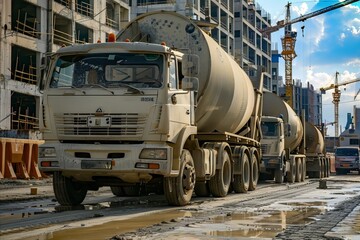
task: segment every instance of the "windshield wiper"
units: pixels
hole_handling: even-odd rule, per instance
[[[129,88],[127,89],[132,91],[130,92],[136,93],[143,94],[145,93],[141,90],[131,85],[121,82],[119,82],[115,83],[121,86]]]
[[[72,85],[71,84],[71,88],[81,92],[85,95],[86,95],[86,92],[83,90],[79,88]]]
[[[101,88],[109,92],[113,95],[114,95],[114,92],[111,90],[107,88],[102,85],[98,84],[87,84],[85,85],[92,86],[96,86]]]

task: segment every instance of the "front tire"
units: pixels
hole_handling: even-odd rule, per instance
[[[192,156],[188,150],[184,149],[181,154],[180,161],[181,161],[179,175],[176,177],[166,177],[164,180],[164,193],[167,200],[170,205],[179,206],[183,206],[189,203],[191,199],[194,190],[196,178],[194,163]]]
[[[296,164],[295,159],[290,159],[289,164],[290,162],[290,170],[287,174],[287,182],[292,183],[296,182],[295,181],[296,171]]]
[[[62,175],[62,172],[54,172],[53,177],[53,188],[55,196],[59,204],[66,206],[75,206],[81,204],[85,198],[87,193],[87,189],[84,185],[77,182],[72,181],[71,179],[66,177]]]

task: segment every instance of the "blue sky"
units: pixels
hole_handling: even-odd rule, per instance
[[[293,62],[293,79],[300,79],[305,86],[310,83],[318,90],[322,87],[328,86],[334,82],[336,70],[339,74],[339,83],[351,80],[360,77],[360,1],[352,4],[317,16],[309,19],[304,22],[294,24],[292,28],[298,32],[295,48],[297,55]],[[344,130],[347,118],[347,113],[353,113],[353,106],[360,107],[360,93],[354,101],[354,96],[360,88],[360,82],[340,87],[341,93],[339,108],[339,115],[340,129]],[[293,0],[291,10],[291,18],[296,18],[302,14],[306,14],[312,12],[339,2],[335,0],[301,1]],[[276,22],[285,18],[285,6],[289,0],[255,0],[264,10],[271,14],[272,22],[273,26]],[[332,102],[332,94],[333,90],[328,90],[323,97],[323,122],[334,122],[334,106]],[[282,29],[272,34],[273,49],[277,42],[279,52],[281,52],[281,38],[284,34],[284,30]],[[334,137],[334,126],[329,125],[327,134]],[[284,62],[281,58],[280,63],[280,75],[284,76]],[[304,32],[300,28],[305,25]]]

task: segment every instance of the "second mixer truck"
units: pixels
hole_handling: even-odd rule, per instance
[[[285,101],[275,94],[270,92],[264,92],[263,97],[263,111],[261,120],[262,132],[261,146],[262,150],[262,163],[260,168],[262,175],[266,176],[271,179],[275,179],[275,182],[281,183],[286,179],[290,183],[304,181],[306,176],[319,178],[328,177],[330,174],[330,158],[326,155],[323,135],[318,128],[308,122],[304,123],[291,107]]]
[[[191,20],[173,12],[152,12],[140,16],[132,21],[117,37],[117,41],[64,47],[52,56],[48,74],[41,86],[43,93],[40,120],[46,143],[39,148],[39,163],[41,171],[53,173],[53,186],[57,201],[63,205],[76,205],[82,203],[88,191],[104,186],[110,186],[113,193],[118,196],[133,195],[146,188],[161,187],[170,205],[185,205],[190,201],[194,191],[197,196],[226,197],[231,184],[235,192],[244,192],[256,189],[261,158],[260,137],[260,122],[262,107],[262,83],[255,87],[242,69],[204,30]]]

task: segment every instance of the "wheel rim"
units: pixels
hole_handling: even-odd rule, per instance
[[[189,191],[193,189],[195,185],[195,170],[194,166],[191,165],[187,163],[184,167],[182,182],[183,188],[185,194]]]

